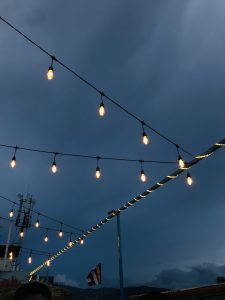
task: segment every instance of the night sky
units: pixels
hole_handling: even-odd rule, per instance
[[[224,112],[225,108],[225,2],[221,0],[169,0],[115,1],[96,0],[54,1],[2,0],[0,4],[1,16],[6,19],[40,45],[139,117],[195,155],[205,150],[225,136]],[[124,157],[151,160],[177,161],[176,148],[149,130],[146,130],[151,140],[150,145],[144,146],[141,142],[142,129],[139,123],[105,100],[106,115],[101,119],[98,114],[100,95],[85,85],[60,66],[55,64],[55,78],[51,81],[46,80],[46,72],[51,62],[50,58],[25,40],[1,21],[0,26],[0,143],[63,152],[100,156]],[[225,194],[224,149],[195,166],[191,171],[194,181],[193,187],[186,186],[184,174],[121,215],[123,242],[124,277],[126,285],[152,282],[154,286],[175,287],[191,286],[213,281],[218,274],[225,274]],[[108,211],[121,205],[176,169],[177,165],[165,165],[143,164],[149,180],[145,183],[139,182],[140,163],[100,161],[102,179],[97,181],[94,176],[96,160],[62,157],[57,158],[58,171],[54,176],[50,171],[53,155],[17,151],[17,168],[11,169],[9,164],[13,154],[13,149],[0,148],[0,194],[17,202],[17,193],[31,193],[37,201],[35,209],[80,228],[88,229],[106,216]],[[118,286],[118,273],[116,223],[115,219],[100,230],[88,237],[84,245],[75,247],[53,262],[49,273],[82,287],[86,287],[86,277],[91,268],[102,262],[103,282],[104,286]],[[42,242],[45,231],[32,229],[26,233],[24,247],[53,252],[63,247],[69,239],[68,235],[59,240],[56,233],[51,233],[48,245]],[[1,200],[1,216],[7,217],[12,205]],[[1,221],[1,242],[5,242],[8,223]],[[41,224],[46,227],[57,227],[57,225],[43,219]],[[34,267],[47,258],[34,257]],[[23,269],[30,269],[24,256]],[[191,158],[182,153],[187,161]],[[203,278],[207,271],[212,274]]]

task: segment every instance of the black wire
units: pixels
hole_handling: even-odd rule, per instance
[[[81,76],[69,67],[52,55],[47,51],[19,30],[7,21],[4,18],[0,17],[1,20],[14,30],[21,35],[27,40],[46,54],[53,60],[55,60],[55,61],[74,75],[87,85],[96,91],[102,96],[106,98],[112,103],[118,107],[133,118],[135,119],[142,124],[143,124],[162,138],[166,140],[168,142],[172,144],[177,147],[178,144],[173,141],[157,130],[151,126],[144,122],[138,117],[129,111],[124,107],[103,92],[98,89],[98,88],[88,81]],[[193,154],[186,150],[182,147],[178,146],[182,151],[194,158]]]
[[[29,148],[17,146],[17,149],[20,150],[34,152],[49,154],[53,154],[55,160],[56,155],[59,156],[59,155],[64,156],[76,157],[81,158],[97,159],[106,160],[118,161],[135,162],[140,162],[140,159],[132,159],[124,158],[110,157],[100,156],[86,155],[69,153],[59,152],[43,150],[39,149]],[[173,161],[169,161],[153,160],[141,160],[146,163],[165,164],[175,164],[178,162]],[[9,148],[15,148],[15,146],[3,144],[0,144],[0,147]]]
[[[29,210],[34,213],[35,213],[39,216],[45,217],[46,218],[59,224],[62,224],[67,227],[72,228],[80,232],[81,232],[85,231],[83,229],[79,229],[75,227],[65,223],[57,220],[44,214],[39,212],[32,209]],[[0,194],[0,198],[1,198],[5,200],[14,204],[15,205],[20,206],[20,204],[5,197],[1,195]],[[9,220],[11,219],[6,219],[7,218],[0,217],[1,220],[1,218],[4,219],[11,221]],[[21,207],[25,208],[27,207],[23,206]],[[76,234],[78,233],[73,233]]]

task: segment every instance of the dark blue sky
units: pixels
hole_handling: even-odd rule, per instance
[[[0,6],[1,15],[53,54],[137,115],[194,154],[198,154],[224,137],[225,54],[225,39],[224,2],[215,0],[125,1],[66,1],[28,1],[2,0]],[[78,80],[60,66],[55,65],[55,78],[52,82],[46,81],[45,74],[50,62],[49,58],[1,22],[0,57],[1,106],[0,113],[1,143],[59,151],[94,155],[163,160],[177,160],[176,149],[148,130],[152,143],[147,147],[140,144],[141,126],[137,122],[106,101],[106,115],[104,119],[98,117],[99,95]],[[183,175],[122,215],[124,275],[127,284],[153,281],[156,275],[169,269],[180,269],[205,263],[223,265],[225,248],[224,149],[198,165],[191,172],[194,179],[193,187],[187,187]],[[110,210],[119,206],[176,168],[169,165],[144,165],[149,179],[145,185],[138,180],[140,165],[134,163],[101,161],[102,180],[98,181],[94,178],[96,161],[58,157],[59,172],[53,176],[49,170],[53,157],[49,155],[23,152],[18,152],[16,170],[8,168],[13,152],[2,148],[0,158],[0,194],[15,200],[18,193],[30,192],[37,200],[36,209],[81,228],[88,228],[98,222]],[[64,274],[82,286],[86,285],[85,278],[90,269],[98,262],[102,262],[105,285],[116,285],[118,280],[116,237],[116,225],[115,220],[89,237],[83,247],[75,247],[53,263],[51,270],[53,274]],[[30,248],[52,251],[60,249],[66,242],[68,237],[60,241],[53,235],[47,247],[42,241],[43,232],[31,231],[27,233],[24,245]],[[1,207],[2,215],[6,216],[10,206],[3,201]],[[6,228],[4,226],[0,239],[5,240]],[[47,221],[44,226],[55,226]],[[41,263],[40,259],[36,258],[35,264]]]

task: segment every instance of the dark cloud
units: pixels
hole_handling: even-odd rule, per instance
[[[157,278],[148,284],[152,286],[167,288],[174,290],[206,285],[215,284],[217,280],[217,277],[223,277],[225,273],[225,265],[217,266],[219,265],[205,263],[205,264],[189,267],[185,270],[177,269],[173,269],[165,270],[159,273],[156,277]]]

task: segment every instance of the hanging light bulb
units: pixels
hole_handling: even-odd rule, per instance
[[[84,240],[85,239],[81,238],[80,243],[82,246],[84,244]]]
[[[24,236],[24,229],[22,227],[19,235],[20,235],[20,238],[23,238]]]
[[[49,68],[48,69],[47,74],[47,78],[48,80],[52,80],[54,77],[53,60],[54,62],[55,59],[52,55],[51,59],[52,58],[51,64]]]
[[[104,93],[102,92],[100,92],[101,96],[101,102],[99,108],[99,114],[102,118],[105,114],[105,109],[103,99]]]
[[[147,177],[143,169],[142,169],[140,174],[140,178],[142,182],[146,182],[147,178]]]
[[[30,252],[28,259],[28,263],[31,264],[32,262],[32,252]]]
[[[39,228],[40,224],[39,218],[40,214],[38,212],[38,217],[35,223],[35,227],[38,228]]]
[[[56,161],[56,157],[57,153],[54,154],[54,159],[51,167],[52,173],[56,174],[55,173],[57,172],[57,167],[55,159]]]
[[[50,255],[49,255],[47,260],[46,263],[47,267],[50,267],[51,262],[50,261]]]
[[[72,231],[70,234],[70,237],[68,245],[70,247],[73,245],[72,240]]]
[[[13,260],[13,252],[11,252],[13,251],[9,252],[9,260]]]
[[[44,238],[44,242],[46,242],[47,243],[49,239],[48,238],[48,227],[46,230],[46,234]]]
[[[11,219],[14,215],[14,210],[12,208],[9,214],[9,216]]]
[[[186,180],[188,185],[191,186],[193,184],[193,180],[189,172],[187,174],[187,179]]]
[[[179,166],[181,169],[185,167],[185,163],[180,154],[178,157],[178,162]]]
[[[18,148],[16,145],[15,149],[14,154],[11,161],[10,166],[11,164],[11,168],[15,168],[16,166],[16,153]]]
[[[140,161],[141,166],[140,179],[142,182],[146,182],[147,178],[147,177],[144,171],[143,166],[143,161]]]
[[[142,121],[141,120],[142,128],[142,141],[144,145],[148,145],[149,143],[149,139],[147,134],[144,129],[144,127],[145,123]]]
[[[99,161],[100,157],[97,157],[97,165],[96,169],[95,176],[97,179],[100,179],[101,175],[101,173],[99,165]]]
[[[61,225],[59,233],[59,237],[62,237],[63,235],[62,226],[62,222]]]

